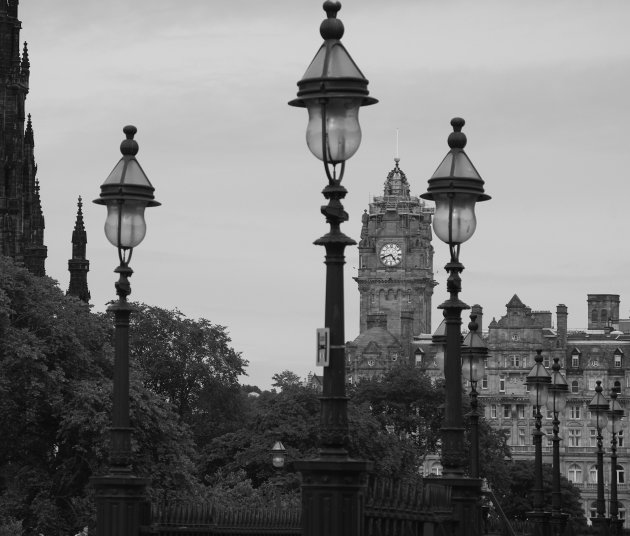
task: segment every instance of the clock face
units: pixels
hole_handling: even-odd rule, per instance
[[[402,256],[402,252],[400,247],[396,244],[389,243],[383,246],[380,251],[379,257],[382,263],[388,266],[394,266],[400,263]]]

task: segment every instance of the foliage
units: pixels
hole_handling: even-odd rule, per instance
[[[535,478],[535,471],[534,461],[514,461],[509,464],[508,470],[509,487],[506,494],[498,497],[508,519],[527,519],[527,512],[532,512],[534,498],[533,493]],[[573,523],[579,526],[585,526],[586,520],[581,505],[581,498],[579,489],[561,475],[560,479],[562,504],[563,513],[568,513]],[[552,473],[551,466],[543,465],[543,479],[544,505],[552,505]]]
[[[111,319],[103,315],[92,314],[86,304],[72,297],[66,297],[51,279],[36,276],[5,258],[0,258],[0,429],[4,432],[0,436],[0,519],[21,519],[26,533],[73,534],[93,521],[94,511],[89,480],[92,475],[105,473],[108,453],[112,389],[113,350],[110,342],[113,330]],[[166,490],[192,495],[198,493],[199,485],[196,480],[195,453],[189,428],[182,423],[170,404],[143,386],[142,370],[134,366],[131,376],[131,425],[135,427],[133,448],[138,452],[135,471],[153,478],[153,486],[150,491],[154,496]]]
[[[272,376],[273,381],[272,386],[282,389],[298,386],[301,384],[301,380],[299,376],[293,372],[289,370],[284,370],[283,372],[277,373]]]
[[[244,396],[238,384],[238,376],[244,374],[247,361],[229,345],[231,341],[225,327],[214,324],[203,318],[196,320],[187,318],[178,310],[169,310],[140,303],[135,305],[138,310],[131,316],[130,339],[130,350],[143,372],[145,386],[172,404],[180,416],[193,430],[197,444],[204,445],[214,437],[235,429],[244,410]]]
[[[432,382],[429,376],[420,369],[406,364],[399,364],[388,371],[380,378],[361,381],[355,388],[351,398],[354,404],[367,403],[373,416],[377,419],[383,430],[390,430],[401,439],[412,441],[418,453],[422,458],[437,451],[441,418],[439,414],[439,405],[443,400],[444,395],[441,386]]]

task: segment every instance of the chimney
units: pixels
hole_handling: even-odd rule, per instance
[[[478,328],[477,327],[477,332],[481,335],[483,331],[483,307],[478,304],[474,304],[471,309],[471,315],[476,315],[476,321]]]
[[[559,304],[556,309],[557,323],[557,330],[558,340],[561,347],[566,347],[567,338],[568,312],[567,306],[563,304]]]

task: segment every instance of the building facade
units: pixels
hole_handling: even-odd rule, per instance
[[[18,19],[18,0],[0,0],[0,82],[2,86],[0,100],[0,160],[3,164],[0,168],[0,254],[11,257],[22,263],[36,275],[45,275],[45,261],[48,251],[44,243],[44,221],[39,192],[39,184],[36,178],[37,168],[34,157],[34,137],[30,113],[25,125],[25,103],[29,88],[30,66],[27,45],[20,47],[20,35],[21,23]]]
[[[435,282],[433,278],[433,255],[431,223],[433,208],[427,207],[419,197],[410,195],[410,185],[396,158],[394,167],[387,176],[384,186],[383,196],[375,196],[362,216],[361,238],[359,244],[359,264],[357,281],[360,297],[360,334],[355,340],[347,344],[346,352],[349,381],[380,376],[399,360],[413,360],[414,336],[431,331],[431,299]]]
[[[611,389],[616,389],[622,406],[627,407],[630,382],[630,335],[619,330],[619,296],[610,294],[588,294],[588,328],[580,330],[567,330],[568,311],[565,305],[557,305],[555,327],[551,311],[531,311],[515,294],[506,306],[506,314],[498,320],[493,319],[487,327],[488,356],[485,375],[479,387],[480,399],[484,404],[485,417],[492,426],[506,432],[514,459],[534,459],[534,448],[532,440],[535,423],[525,384],[525,378],[533,366],[537,348],[543,350],[544,364],[548,369],[557,356],[569,386],[569,391],[566,409],[560,416],[560,455],[561,473],[580,489],[585,513],[589,518],[595,511],[597,476],[596,465],[597,431],[591,423],[588,405],[595,395],[596,382],[601,380],[605,397],[610,398]],[[630,491],[626,482],[630,468],[627,422],[626,418],[618,437],[618,463],[616,469],[620,515],[624,517],[630,505]],[[543,463],[552,464],[552,414],[543,407]],[[610,455],[611,435],[604,431],[605,466],[605,486],[608,494],[611,476]],[[611,497],[607,496],[607,511]]]

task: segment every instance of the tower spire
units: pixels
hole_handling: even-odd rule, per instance
[[[87,235],[85,229],[82,208],[82,199],[79,195],[77,206],[77,214],[74,229],[72,235],[72,258],[68,262],[68,269],[70,273],[70,281],[67,295],[72,295],[85,302],[88,303],[91,296],[88,288],[87,279],[87,274],[89,270],[89,262],[86,258]]]

